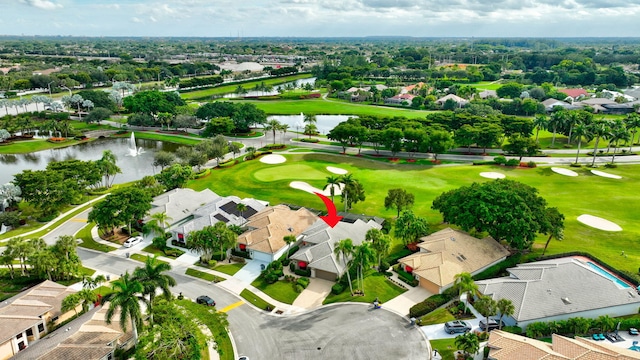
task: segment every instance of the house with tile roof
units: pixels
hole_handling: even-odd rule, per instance
[[[404,106],[405,104],[410,105],[416,96],[408,93],[404,93],[406,94],[399,94],[389,98],[384,99],[384,104],[389,105],[402,105]]]
[[[339,241],[347,238],[352,240],[354,246],[360,246],[365,239],[367,231],[371,229],[382,229],[381,225],[373,220],[365,221],[358,219],[352,222],[344,221],[340,221],[333,227],[328,226],[321,218],[308,228],[299,236],[298,241],[300,245],[300,249],[289,258],[296,261],[296,268],[309,269],[312,277],[333,281],[343,275],[346,270],[346,263],[347,259],[342,258],[338,259],[334,252],[335,246]]]
[[[509,276],[499,278],[477,281],[479,292],[496,300],[510,299],[515,309],[513,316],[505,316],[503,320],[508,325],[516,325],[524,329],[532,322],[564,320],[575,317],[596,318],[601,315],[618,316],[636,314],[640,305],[640,296],[633,285],[617,277],[590,259],[579,257],[567,257],[556,259],[520,264],[516,267],[507,269]]]
[[[627,360],[640,359],[640,353],[629,349],[617,346],[604,342],[596,342],[592,340],[578,337],[570,338],[559,335],[553,333],[551,343],[545,342],[498,330],[493,330],[490,334],[487,346],[489,349],[488,360],[510,360],[515,359],[524,360]]]
[[[239,236],[237,242],[237,248],[242,251],[247,251],[252,259],[268,263],[279,258],[289,248],[288,244],[284,241],[284,237],[291,235],[297,238],[310,226],[320,218],[305,208],[294,210],[285,205],[276,205],[278,206],[268,207],[251,216],[245,225],[248,230]]]
[[[106,324],[105,315],[108,309],[108,302],[105,305],[91,310],[47,336],[27,349],[19,353],[14,359],[19,360],[25,359],[50,360],[104,360],[115,359],[114,354],[117,349],[129,349],[134,345],[131,321],[128,319],[127,332],[123,333],[120,324],[120,314],[118,310],[114,315],[111,324]]]
[[[65,297],[76,292],[70,288],[47,280],[7,300],[0,303],[0,360],[8,359],[17,354],[39,340],[49,332],[51,326],[63,322],[75,314],[73,309],[62,314],[61,303]]]
[[[491,237],[480,239],[474,237],[463,231],[447,228],[422,238],[418,245],[419,251],[398,260],[404,271],[412,274],[419,282],[420,286],[435,294],[441,293],[454,284],[455,275],[465,272],[474,275],[503,260],[509,255],[508,251]]]
[[[219,196],[209,189],[205,189],[199,192],[188,188],[177,188],[164,193],[154,198],[151,203],[152,207],[149,212],[150,215],[164,212],[170,219],[171,225],[182,221],[192,215],[195,210],[219,198]],[[144,219],[148,220],[150,216]]]
[[[603,105],[611,104],[615,104],[617,103],[613,100],[605,98],[587,98],[589,99],[584,99],[578,102],[574,102],[574,105],[578,106],[591,107],[595,113],[599,113],[608,111]]]
[[[586,90],[581,88],[566,88],[564,89],[558,89],[557,91],[564,94],[573,101],[577,101],[584,98],[588,98],[590,96]]]
[[[442,106],[449,100],[453,100],[457,105],[457,107],[462,107],[468,103],[470,102],[468,100],[458,96],[454,94],[448,94],[440,98],[435,101],[436,104]]]
[[[228,225],[233,225],[242,226],[248,221],[247,219],[267,207],[269,203],[249,198],[244,199],[234,196],[223,197],[219,196],[217,198],[194,210],[189,217],[169,228],[172,238],[182,244],[186,244],[186,239],[191,232],[201,230],[207,226],[212,226],[219,222],[223,222]],[[237,209],[239,204],[244,204],[247,209],[241,212]]]

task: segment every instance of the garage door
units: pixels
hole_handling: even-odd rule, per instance
[[[257,251],[251,251],[251,255],[252,259],[268,263],[270,263],[272,260],[271,254],[269,254]]]
[[[321,279],[328,280],[334,282],[336,281],[337,277],[335,273],[327,272],[329,271],[317,270],[316,268],[315,273],[315,277]]]
[[[439,286],[423,278],[420,278],[419,282],[420,286],[426,289],[432,293],[435,294],[439,294],[440,292]]]

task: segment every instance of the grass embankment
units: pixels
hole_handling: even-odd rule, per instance
[[[216,266],[213,270],[215,270],[231,276],[232,276],[245,266],[245,264],[241,263],[235,263],[231,264],[221,265]]]
[[[323,304],[329,304],[339,302],[357,302],[372,303],[377,298],[383,304],[392,299],[405,292],[406,290],[390,282],[383,274],[376,272],[371,272],[364,278],[364,284],[365,296],[351,296],[348,288],[340,294],[335,295],[331,292],[323,302]],[[355,288],[355,281],[354,283],[354,290]]]
[[[269,201],[273,204],[289,203],[317,209],[324,209],[324,205],[317,196],[289,187],[291,181],[302,180],[318,188],[324,188],[327,176],[333,175],[325,169],[328,165],[345,169],[361,182],[366,192],[366,201],[354,205],[352,212],[379,216],[391,219],[397,215],[393,209],[385,210],[384,199],[389,189],[400,187],[415,195],[414,213],[426,218],[435,230],[444,226],[440,213],[431,209],[431,202],[443,192],[476,182],[493,181],[479,176],[479,172],[494,171],[506,174],[509,179],[516,180],[537,188],[541,196],[547,200],[549,206],[558,208],[566,217],[563,241],[552,240],[546,253],[551,254],[579,250],[588,252],[614,267],[635,273],[640,259],[640,249],[637,245],[640,231],[637,221],[639,212],[636,205],[640,200],[636,185],[640,180],[640,165],[624,165],[614,169],[602,169],[610,173],[622,176],[620,180],[603,178],[591,174],[587,168],[571,168],[579,173],[579,177],[568,177],[553,173],[550,168],[542,167],[527,169],[490,166],[461,166],[439,167],[382,163],[351,156],[323,154],[305,154],[285,155],[288,161],[282,164],[268,165],[254,160],[243,162],[231,168],[213,172],[207,178],[189,182],[188,186],[196,190],[209,188],[224,196],[235,195],[241,198],[248,197]],[[588,214],[605,218],[623,227],[623,232],[606,232],[592,228],[578,222],[577,217],[582,214]],[[547,237],[540,235],[534,246],[534,254],[540,254]],[[340,210],[343,206],[339,196],[334,200]],[[623,249],[626,256],[620,256]]]
[[[203,139],[198,137],[186,135],[178,135],[166,134],[151,132],[141,132],[135,131],[135,137],[139,139],[144,139],[155,140],[187,145],[194,145],[200,143]],[[130,137],[130,133],[125,134],[120,136],[126,137]]]
[[[137,261],[145,263],[146,262],[148,257],[153,257],[153,255],[145,255],[134,253],[132,254],[130,254],[130,258]],[[160,260],[161,259],[156,259],[157,263],[160,264],[169,264],[168,262]]]
[[[188,268],[185,273],[187,275],[193,276],[204,280],[209,281],[216,283],[224,280],[226,280],[218,276],[205,272],[197,270],[192,268]]]
[[[247,301],[247,302],[252,304],[260,309],[265,310],[270,309],[269,311],[273,310],[275,306],[267,302],[249,290],[245,289],[240,293],[241,297]]]
[[[83,241],[77,245],[84,248],[105,252],[109,252],[118,249],[115,247],[96,242],[93,238],[91,234],[91,229],[97,225],[91,221],[76,234],[76,238],[80,239]]]
[[[206,307],[188,300],[178,300],[176,304],[185,309],[198,320],[198,322],[203,324],[208,327],[217,345],[217,350],[220,355],[220,360],[234,360],[234,355],[233,348],[228,331],[223,325],[212,316],[211,311],[216,311],[208,307]]]
[[[82,142],[86,142],[91,140],[80,141],[72,139],[68,139],[62,142],[55,142],[57,143],[50,142],[45,139],[34,139],[28,140],[15,141],[8,144],[0,146],[0,154],[21,154],[66,147],[76,145]]]
[[[454,321],[455,317],[445,308],[441,308],[435,310],[428,314],[420,318],[420,324],[421,326],[437,324],[442,324],[450,321]]]
[[[260,290],[273,299],[287,304],[293,304],[294,300],[301,294],[294,290],[296,283],[280,280],[272,284],[268,284],[263,277],[259,277],[251,284],[255,287]]]
[[[238,86],[240,85],[245,89],[250,91],[257,85],[264,83],[266,85],[275,87],[282,84],[293,81],[312,77],[312,75],[307,73],[308,74],[301,74],[275,78],[267,78],[258,80],[243,82],[238,82],[231,84],[219,86],[212,88],[192,91],[182,92],[181,97],[186,100],[205,100],[209,99],[213,96],[218,96],[231,93],[234,93]]]
[[[441,355],[443,360],[454,360],[454,356],[453,352],[457,350],[455,343],[455,338],[450,339],[430,340],[430,343],[433,350],[437,350],[440,355]]]

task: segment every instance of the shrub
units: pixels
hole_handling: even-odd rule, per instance
[[[289,265],[291,261],[290,259],[286,258],[282,260],[282,265],[285,266],[289,266]]]
[[[301,276],[310,277],[311,275],[311,270],[307,269],[305,270],[301,269],[297,269],[293,272],[297,275]]]
[[[517,159],[510,159],[506,161],[505,166],[511,166],[509,167],[518,166],[520,165],[520,161]]]
[[[502,329],[503,331],[515,334],[521,335],[522,333],[522,328],[521,328],[517,326],[504,326]]]
[[[292,262],[289,264],[289,268],[291,272],[295,272],[295,264],[296,263]]]
[[[319,141],[319,139],[314,138],[308,139],[310,138],[301,138],[300,140],[301,142],[314,143],[318,143]]]
[[[14,228],[19,226],[20,224],[20,217],[18,212],[16,211],[12,211],[10,212],[4,212],[0,213],[0,224],[4,224],[7,226],[13,227]]]
[[[214,268],[217,264],[217,261],[215,260],[210,260],[209,259],[208,264],[210,268]]]
[[[571,166],[569,167],[581,168],[582,166],[581,164],[577,163],[573,163],[569,165]]]
[[[152,241],[152,245],[158,249],[162,251],[164,251],[167,247],[165,238],[161,236],[157,237],[154,237]]]
[[[503,156],[497,156],[496,158],[495,156],[493,160],[495,164],[500,165],[504,165],[507,161],[507,159]]]
[[[473,161],[473,165],[495,165],[496,163],[495,161],[487,160],[480,160],[478,161]]]
[[[413,275],[403,270],[398,266],[395,269],[398,274],[399,279],[413,287],[418,286],[419,282]]]
[[[303,287],[303,288],[307,288],[309,284],[310,280],[311,279],[304,277],[302,277],[297,279],[297,284]]]
[[[272,284],[278,281],[278,277],[275,273],[271,272],[267,272],[264,277],[265,281],[269,284]]]
[[[386,257],[383,261],[390,265],[394,265],[397,264],[399,259],[407,256],[413,254],[411,253],[413,252],[408,249],[404,248],[403,249],[395,253],[393,253]]]
[[[334,295],[338,295],[342,293],[345,289],[345,286],[341,283],[337,283],[332,286],[331,291]]]
[[[534,161],[530,161],[527,163],[527,167],[532,168],[538,167],[537,166],[537,165]]]
[[[304,290],[304,287],[299,284],[296,284],[295,286],[294,284],[294,288],[295,292],[300,293]]]
[[[439,307],[443,305],[453,298],[449,296],[444,294],[435,294],[421,302],[416,304],[410,308],[409,317],[413,317],[418,318],[431,312]]]
[[[57,217],[57,213],[53,213],[55,214],[45,215],[43,215],[35,220],[37,220],[39,222],[43,222],[45,223],[50,221],[56,218]]]
[[[250,256],[248,252],[234,249],[231,250],[232,255],[240,257],[247,259],[250,259]]]
[[[385,261],[382,261],[379,267],[379,272],[384,273],[386,273],[390,266],[388,265],[390,264]]]

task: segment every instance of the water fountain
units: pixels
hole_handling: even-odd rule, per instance
[[[136,144],[134,132],[131,132],[131,135],[129,145],[129,156],[136,156],[142,153],[143,152],[143,148],[141,147],[138,148]]]

